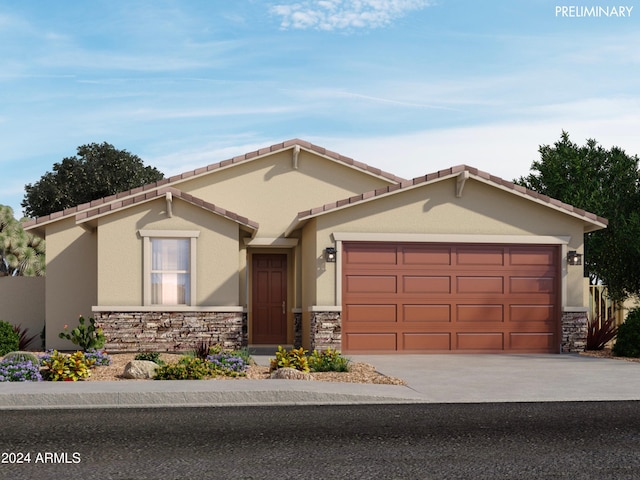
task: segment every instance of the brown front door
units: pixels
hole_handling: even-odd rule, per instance
[[[254,254],[252,264],[252,344],[283,344],[287,342],[287,317],[286,313],[287,285],[287,254]]]

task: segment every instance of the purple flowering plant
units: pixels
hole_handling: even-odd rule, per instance
[[[43,379],[41,375],[39,366],[30,361],[2,360],[0,363],[0,382],[19,382],[42,381]]]

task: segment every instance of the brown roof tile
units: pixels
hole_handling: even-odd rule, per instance
[[[409,180],[402,181],[401,183],[378,189],[359,195],[340,200],[331,204],[327,204],[323,208],[307,210],[298,214],[299,220],[333,209],[343,207],[376,197],[381,196],[414,186],[435,181],[439,179],[465,171],[472,175],[507,189],[524,195],[592,221],[606,225],[608,221],[604,218],[562,202],[558,200],[531,190],[470,166],[464,165],[459,165],[451,168],[442,170]]]
[[[289,148],[296,145],[334,159],[347,165],[355,167],[394,182],[402,181],[403,179],[392,174],[369,166],[365,163],[359,162],[303,140],[297,139],[293,139],[280,143],[215,163],[194,170],[171,176],[162,180],[90,202],[37,218],[24,223],[25,227],[42,224],[67,216],[73,215],[80,211],[88,209],[102,204],[106,204],[114,200],[126,197],[134,196],[141,192],[156,189],[164,185],[171,184],[197,175],[201,175],[234,164],[243,162],[267,154]],[[139,201],[136,197],[135,201]]]

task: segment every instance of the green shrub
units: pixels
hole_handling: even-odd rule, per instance
[[[3,359],[3,360],[15,362],[25,362],[29,361],[36,365],[40,365],[40,360],[34,353],[22,351],[15,351],[6,354]]]
[[[19,334],[15,332],[13,325],[9,323],[4,321],[0,321],[0,357],[7,353],[19,350]]]
[[[134,359],[137,360],[151,361],[159,365],[163,365],[164,363],[160,358],[160,353],[158,352],[142,352],[135,355]]]
[[[292,349],[288,351],[281,346],[279,346],[275,358],[270,361],[270,373],[280,368],[292,368],[304,372],[309,372],[310,370],[306,353],[308,352],[301,347],[297,349]]]
[[[89,318],[89,325],[85,325],[85,320],[83,316],[79,316],[79,325],[70,332],[67,331],[67,325],[64,326],[64,332],[59,333],[59,338],[70,340],[74,344],[79,346],[84,351],[91,349],[100,350],[104,345],[105,341],[105,337],[101,328],[95,326],[95,322],[94,318]]]
[[[44,372],[44,379],[52,381],[76,381],[88,378],[91,374],[91,368],[94,363],[94,359],[87,359],[82,351],[78,351],[69,355],[54,350],[51,354],[46,356],[42,361],[43,366],[47,368]]]
[[[309,366],[311,371],[320,372],[345,372],[349,371],[349,360],[341,355],[338,351],[329,348],[321,352],[314,350],[309,359]]]
[[[611,352],[616,356],[633,357],[640,357],[640,309],[636,308],[629,312],[624,323],[619,326],[617,336],[616,342]]]
[[[157,380],[199,380],[211,376],[212,372],[207,362],[199,358],[185,356],[176,363],[168,364],[159,366],[154,377]]]

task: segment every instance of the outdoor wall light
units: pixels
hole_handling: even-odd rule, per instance
[[[337,254],[336,249],[332,247],[328,247],[324,249],[324,258],[326,262],[330,262],[332,263],[336,262]]]
[[[570,265],[582,265],[582,254],[580,254],[575,251],[569,251],[567,255],[567,264]]]

